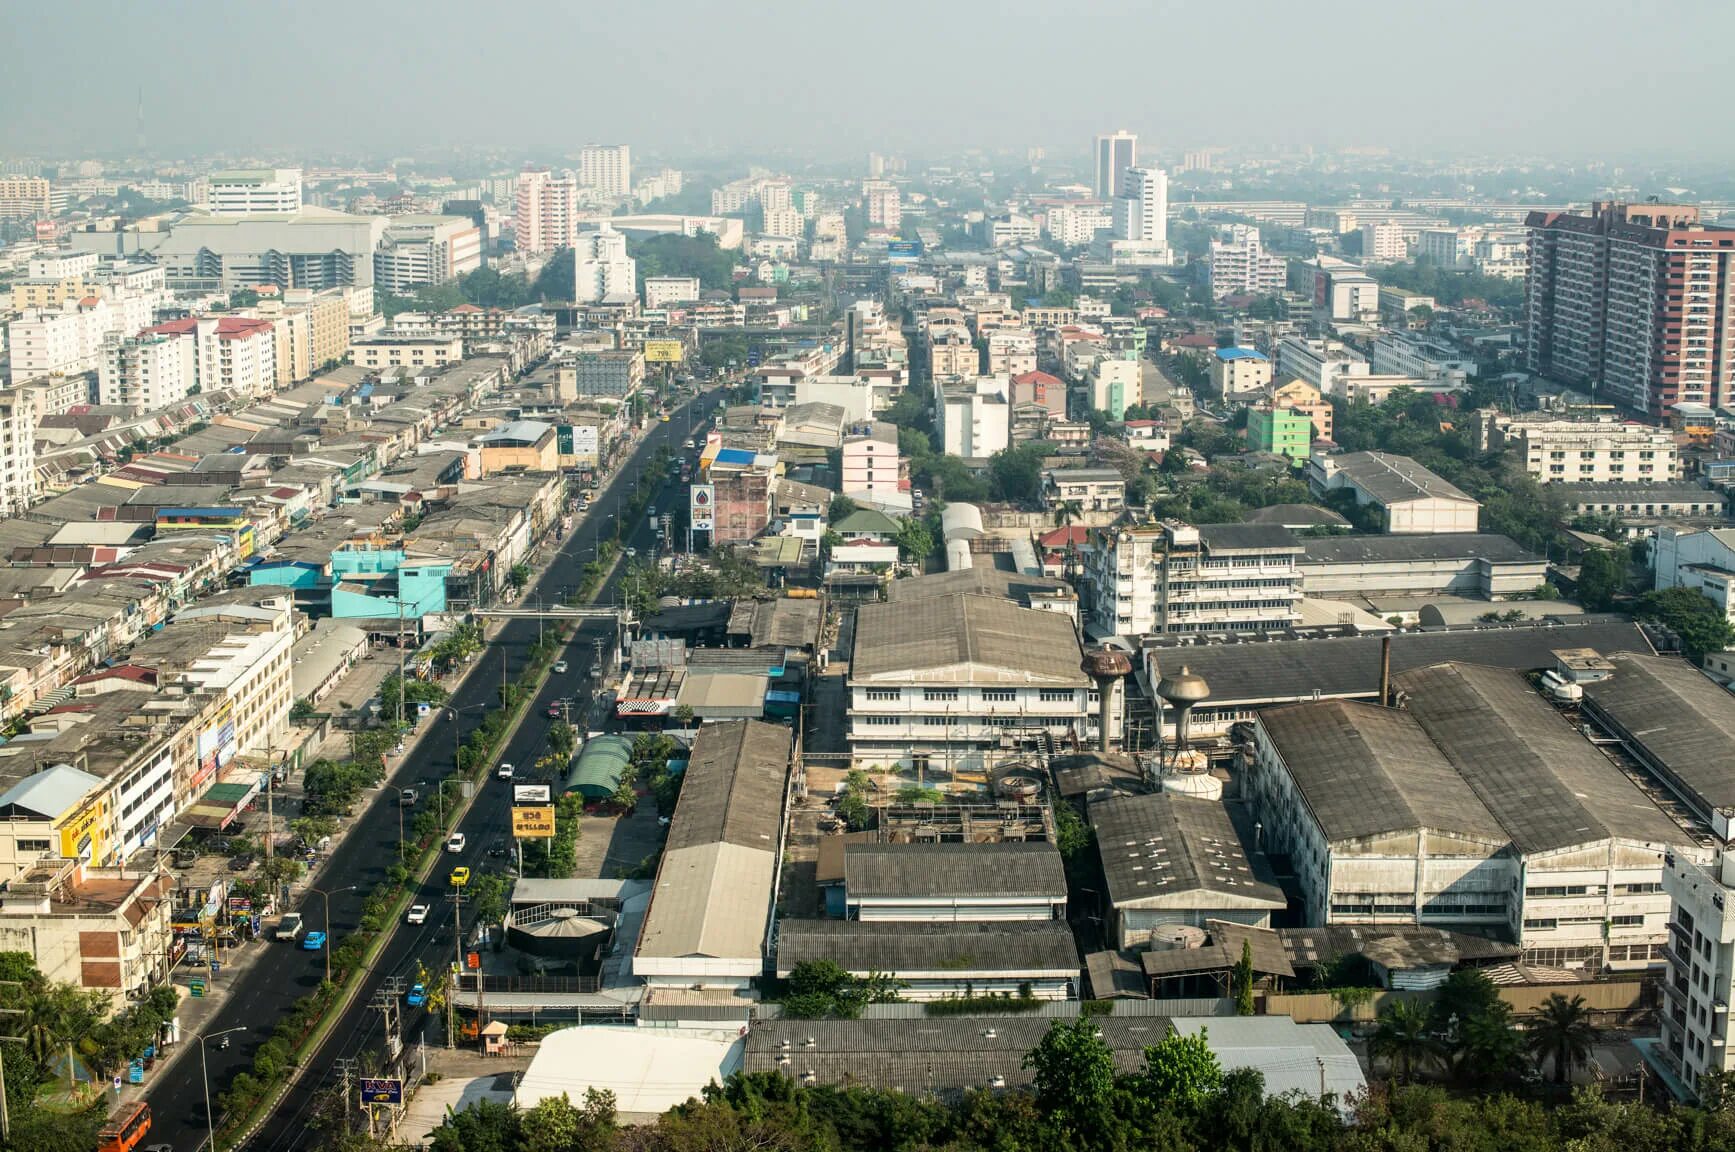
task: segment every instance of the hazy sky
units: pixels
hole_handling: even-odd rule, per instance
[[[602,3],[543,0],[292,0],[274,5],[212,0],[0,0],[9,42],[0,72],[0,152],[61,156],[132,151],[142,84],[148,148],[155,153],[412,153],[445,146],[562,152],[591,140],[626,141],[642,156],[788,150],[832,160],[876,149],[933,153],[1046,145],[1052,157],[1084,153],[1093,132],[1128,126],[1160,150],[1207,145],[1381,145],[1420,154],[1542,153],[1621,161],[1645,156],[1717,159],[1735,152],[1722,125],[1735,90],[1727,54],[1693,47],[1726,42],[1735,20],[1729,0],[1466,0],[1420,3],[1415,0],[1215,0],[1187,2],[920,0],[612,0]]]

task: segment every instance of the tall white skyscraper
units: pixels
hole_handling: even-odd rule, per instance
[[[604,222],[598,230],[581,232],[575,245],[575,301],[581,303],[596,303],[608,296],[620,294],[633,295],[637,292],[636,275],[636,261],[628,256],[626,237]]]
[[[1123,195],[1125,187],[1125,172],[1136,165],[1136,134],[1123,131],[1096,136],[1094,158],[1095,177],[1094,182],[1095,196],[1099,199],[1109,199]]]
[[[580,150],[579,183],[610,196],[627,196],[631,189],[630,146],[624,145],[586,145]]]
[[[901,197],[899,187],[889,181],[871,180],[863,183],[863,195],[867,220],[870,227],[883,228],[894,231],[901,227]]]
[[[1129,167],[1122,173],[1123,191],[1116,201],[1115,239],[1137,242],[1154,250],[1167,249],[1166,213],[1167,209],[1167,175],[1161,169]]]

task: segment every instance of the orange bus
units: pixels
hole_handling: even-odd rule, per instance
[[[148,1105],[142,1102],[135,1102],[127,1105],[111,1116],[99,1133],[98,1152],[134,1152],[151,1128],[151,1114]]]

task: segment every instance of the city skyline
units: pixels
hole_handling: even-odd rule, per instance
[[[1428,14],[1340,2],[1284,27],[1282,53],[1253,59],[1226,87],[1221,56],[1228,33],[1215,8],[1156,13],[1113,1],[1064,12],[1019,5],[988,23],[969,5],[937,10],[897,0],[876,10],[881,28],[913,30],[882,49],[858,48],[849,27],[784,0],[753,6],[756,19],[719,23],[710,7],[663,5],[653,28],[631,9],[572,10],[540,0],[511,6],[509,25],[537,35],[453,34],[476,20],[475,10],[448,2],[346,8],[310,2],[286,23],[273,12],[186,0],[147,22],[122,4],[29,9],[8,0],[10,20],[42,43],[75,44],[91,67],[78,87],[53,84],[66,59],[60,52],[17,52],[0,81],[0,154],[131,153],[142,133],[148,153],[420,152],[485,148],[569,151],[604,138],[632,141],[648,155],[781,148],[828,160],[876,148],[947,152],[1048,147],[1058,159],[1086,153],[1095,134],[1125,127],[1150,155],[1209,145],[1257,148],[1382,148],[1409,155],[1513,154],[1590,159],[1709,159],[1697,120],[1652,115],[1652,94],[1665,87],[1684,106],[1714,106],[1735,96],[1735,78],[1678,53],[1634,53],[1580,4],[1461,5],[1447,24]],[[1116,30],[1110,44],[1139,46],[1134,67],[1090,70],[1088,85],[1010,86],[1001,101],[983,100],[980,72],[959,65],[958,45],[974,45],[984,60],[1029,54],[1031,46],[1090,29]],[[843,84],[792,100],[802,72],[764,82],[740,65],[758,53],[777,60],[831,62],[811,75],[875,75],[871,99]],[[1691,0],[1674,6],[1673,27],[1727,24],[1725,10]],[[1495,68],[1502,44],[1538,42],[1556,50],[1526,53],[1522,68]],[[1250,4],[1239,27],[1269,26],[1289,9]],[[731,117],[693,116],[722,101]],[[326,34],[341,17],[343,37]]]

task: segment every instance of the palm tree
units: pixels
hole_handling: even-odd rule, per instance
[[[1600,1029],[1591,1023],[1589,1010],[1583,997],[1576,995],[1569,1001],[1564,995],[1555,992],[1541,1005],[1537,1016],[1526,1031],[1525,1044],[1540,1066],[1545,1059],[1552,1059],[1555,1084],[1566,1084],[1573,1066],[1587,1063],[1593,1046],[1601,1037]]]
[[[1510,1005],[1499,1001],[1461,1021],[1454,1042],[1457,1075],[1472,1086],[1499,1083],[1520,1072],[1524,1062],[1524,1037],[1512,1026]]]
[[[1402,1083],[1410,1080],[1417,1064],[1434,1058],[1438,1049],[1429,1034],[1429,1024],[1427,1011],[1410,1000],[1396,1001],[1379,1014],[1378,1025],[1371,1042],[1372,1053],[1377,1057],[1383,1056]]]

